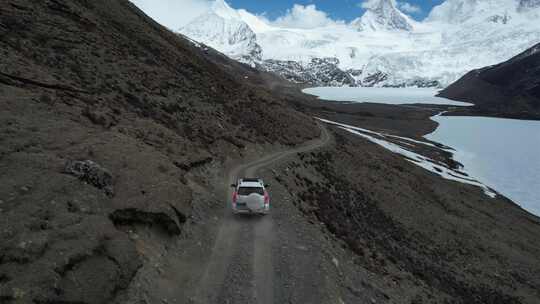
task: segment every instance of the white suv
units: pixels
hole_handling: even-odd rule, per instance
[[[268,193],[266,190],[267,185],[259,178],[244,178],[238,179],[237,183],[230,186],[235,189],[232,198],[232,208],[234,213],[253,213],[265,215],[269,213],[270,207],[270,198]]]

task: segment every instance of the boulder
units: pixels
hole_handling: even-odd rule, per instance
[[[65,166],[64,171],[66,173],[75,176],[82,181],[86,182],[91,185],[99,189],[102,189],[109,196],[114,196],[113,181],[113,177],[111,173],[106,169],[102,167],[96,163],[90,160],[86,160],[84,161],[68,161]]]

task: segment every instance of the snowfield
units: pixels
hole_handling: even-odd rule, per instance
[[[458,117],[436,116],[431,119],[439,123],[439,127],[431,134],[424,136],[430,140],[441,143],[454,149],[454,159],[464,165],[466,171],[502,194],[508,197],[528,211],[540,217],[540,121],[530,121],[494,118],[472,117]]]
[[[398,105],[401,104],[430,104],[443,105],[470,106],[473,104],[456,101],[440,97],[436,97],[438,90],[431,88],[393,88],[349,87],[318,87],[316,88],[303,89],[304,93],[317,96],[321,99],[326,100],[350,102],[364,102],[390,104]]]
[[[505,61],[540,41],[540,2],[509,0],[447,0],[433,9],[426,20],[419,22],[412,19],[398,9],[395,0],[374,0],[364,14],[350,23],[336,22],[313,28],[298,28],[276,24],[242,9],[233,9],[223,0],[215,0],[209,11],[177,31],[212,47],[235,59],[264,68],[266,60],[292,61],[305,65],[315,58],[336,58],[341,71],[347,72],[355,81],[354,86],[430,86],[445,87],[471,70]]]

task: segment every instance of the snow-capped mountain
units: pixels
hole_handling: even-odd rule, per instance
[[[356,19],[350,24],[355,28],[361,31],[366,30],[378,31],[379,30],[398,30],[411,31],[413,28],[413,21],[399,10],[396,6],[395,0],[383,0],[370,3],[368,1],[365,14],[359,18]]]
[[[540,0],[447,0],[435,8],[423,22],[416,22],[399,10],[395,0],[370,0],[365,14],[348,24],[336,23],[310,29],[286,27],[275,24],[241,9],[233,9],[223,0],[216,0],[210,10],[178,31],[197,41],[208,45],[234,58],[263,70],[275,72],[290,80],[312,85],[383,86],[446,86],[471,70],[505,61],[540,41]]]
[[[241,13],[231,8],[227,3],[222,0],[217,0],[212,4],[211,9],[206,13],[196,18],[186,26],[180,29],[181,33],[199,42],[218,50],[234,59],[246,62],[261,61],[262,48],[257,44],[256,36],[248,24],[243,21]]]

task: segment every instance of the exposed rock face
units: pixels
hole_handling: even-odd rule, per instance
[[[378,83],[385,81],[388,77],[388,75],[382,72],[379,71],[375,73],[370,75],[369,75],[362,80],[362,85],[365,86],[370,87],[375,85]]]
[[[261,69],[278,74],[290,81],[297,83],[308,84],[314,86],[356,86],[356,81],[352,76],[338,67],[339,63],[339,60],[335,58],[313,58],[310,63],[304,64],[294,61],[266,60],[259,65]]]
[[[441,84],[436,80],[429,79],[418,77],[414,77],[410,79],[403,79],[399,81],[394,81],[388,82],[389,75],[381,71],[376,71],[376,72],[366,75],[365,78],[358,80],[358,86],[371,87],[379,86],[382,87],[392,87],[396,88],[405,87],[431,88],[432,87],[441,87]]]
[[[487,21],[497,23],[503,24],[507,24],[511,19],[511,16],[507,15],[509,14],[506,14],[502,15],[494,15],[490,17],[487,18]]]
[[[519,5],[519,9],[522,10],[527,10],[540,7],[540,0],[520,0]]]
[[[436,80],[418,77],[412,77],[409,79],[403,79],[388,81],[390,74],[380,71],[374,71],[368,74],[361,70],[351,69],[344,71],[339,66],[339,60],[336,58],[314,58],[307,64],[301,62],[293,61],[267,60],[257,63],[257,68],[266,71],[275,73],[292,82],[312,86],[338,87],[343,86],[358,87],[356,86],[369,87],[417,87],[421,88],[430,87],[441,87],[441,83]]]
[[[442,91],[440,95],[447,98],[469,102],[475,104],[474,110],[489,115],[523,118],[531,118],[540,119],[540,84],[538,80],[540,76],[540,43],[519,55],[507,61],[494,66],[472,71]]]

